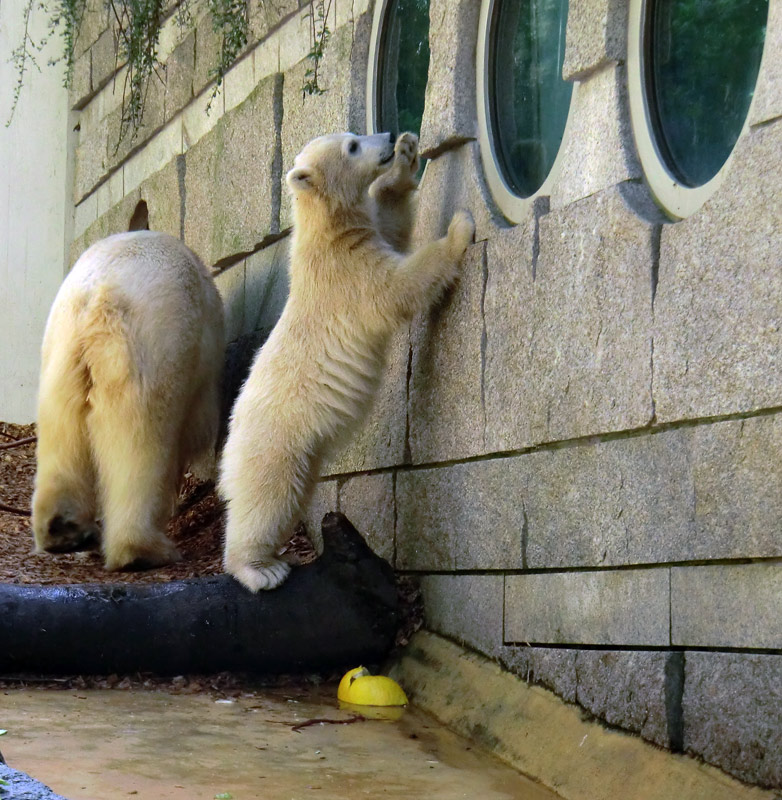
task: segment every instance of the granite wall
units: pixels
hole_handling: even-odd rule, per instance
[[[396,336],[377,405],[354,441],[328,464],[310,516],[338,507],[398,569],[421,577],[430,629],[477,649],[605,721],[673,750],[690,752],[749,782],[782,788],[782,162],[782,0],[772,0],[767,42],[749,128],[741,138],[725,183],[698,213],[672,224],[653,205],[636,155],[628,117],[626,3],[610,0],[571,0],[564,77],[577,83],[571,131],[556,185],[512,228],[500,220],[485,189],[477,133],[474,68],[478,2],[431,0],[431,62],[420,148],[430,158],[423,178],[417,241],[440,235],[456,207],[470,208],[478,228],[458,285],[438,308]],[[76,231],[72,256],[103,235],[126,228],[140,201],[146,202],[150,227],[180,236],[212,266],[227,306],[230,379],[234,385],[284,305],[290,208],[283,177],[298,150],[316,134],[365,127],[366,79],[373,11],[371,0],[337,3],[322,73],[325,95],[303,98],[310,22],[296,0],[279,0],[253,12],[251,42],[213,101],[209,73],[219,44],[207,18],[184,30],[170,17],[161,43],[162,79],[152,83],[144,126],[134,141],[117,143],[124,69],[115,64],[110,24],[97,0],[80,34],[72,103],[80,112],[74,188]]]

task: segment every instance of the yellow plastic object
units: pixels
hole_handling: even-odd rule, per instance
[[[403,706],[408,704],[408,699],[401,687],[392,679],[385,676],[373,676],[363,667],[358,667],[347,672],[340,681],[337,696],[340,701],[354,705],[367,706]]]

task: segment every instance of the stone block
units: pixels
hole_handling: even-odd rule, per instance
[[[365,421],[358,426],[349,440],[324,464],[323,473],[334,475],[344,473],[359,472],[409,463],[407,438],[408,424],[406,400],[410,351],[408,327],[402,327],[393,335],[388,351],[388,356],[381,383],[373,404]]]
[[[709,566],[675,567],[671,570],[671,636],[673,645],[693,647],[782,649],[782,565],[775,563],[755,563]]]
[[[503,579],[502,575],[428,575],[422,577],[420,582],[425,611],[425,624],[428,629],[441,634],[492,657],[500,652],[502,644]]]
[[[652,322],[652,282],[655,246],[655,228],[638,217],[626,204],[624,193],[615,187],[543,216],[540,221],[539,250],[535,269],[531,370],[527,379],[535,386],[539,399],[530,411],[532,434],[535,442],[555,441],[611,431],[641,427],[649,423],[654,413],[651,396]]]
[[[527,223],[498,231],[488,240],[484,310],[485,338],[483,388],[486,425],[485,432],[485,447],[488,452],[500,452],[530,446],[533,442],[533,419],[543,400],[534,377],[532,362],[533,351],[535,279],[539,222],[537,217]]]
[[[183,230],[183,222],[184,200],[177,159],[172,159],[161,169],[142,182],[140,186],[141,197],[147,204],[149,219],[149,226],[151,230],[162,231],[179,238]]]
[[[193,97],[193,84],[195,68],[195,34],[191,32],[173,51],[167,58],[164,66],[165,84],[165,120],[169,120],[189,103]]]
[[[107,173],[109,169],[109,158],[107,150],[107,126],[104,121],[91,131],[80,131],[75,153],[74,200],[74,204],[78,205],[91,192]]]
[[[86,198],[74,208],[74,237],[80,237],[98,218],[98,205],[97,201],[98,193],[96,192]]]
[[[540,685],[554,692],[568,702],[575,702],[577,692],[576,669],[576,660],[578,652],[574,649],[535,647],[523,645],[505,645],[502,649],[500,659],[504,668],[512,672],[530,684]]]
[[[210,92],[204,92],[183,109],[181,116],[183,133],[183,148],[185,152],[199,141],[216,126],[222,116],[222,102],[210,105],[212,100]]]
[[[425,106],[420,135],[420,151],[426,157],[432,157],[443,150],[469,139],[477,139],[475,62],[480,4],[469,0],[432,0],[429,7],[430,21],[429,39],[430,45],[430,59],[425,98]]]
[[[413,236],[413,243],[417,246],[444,235],[455,212],[464,208],[472,214],[476,227],[475,238],[476,242],[489,239],[497,233],[498,229],[493,220],[486,190],[481,174],[479,147],[477,143],[466,143],[427,162],[419,187],[418,210]]]
[[[90,48],[109,27],[109,7],[101,0],[87,0],[84,6],[78,31],[74,41],[73,52],[77,59],[87,52]]]
[[[248,34],[251,41],[260,41],[266,38],[271,31],[290,15],[299,11],[299,0],[268,0],[265,2],[251,6],[251,11],[248,23],[250,28]]]
[[[424,571],[436,570],[517,569],[522,567],[522,540],[525,533],[526,519],[522,498],[528,477],[525,464],[519,457],[454,465],[436,469],[401,471],[397,474],[397,568]]]
[[[223,301],[225,316],[225,337],[227,342],[235,342],[244,331],[245,292],[245,261],[242,260],[214,276],[215,283]]]
[[[670,747],[671,741],[669,726],[667,696],[670,679],[667,665],[670,659],[679,655],[663,651],[658,652],[646,651],[579,650],[575,658],[576,695],[575,701],[595,716],[611,725],[639,734],[645,739],[663,747]]]
[[[97,200],[97,216],[99,217],[106,213],[114,206],[121,201],[124,196],[124,173],[123,169],[118,169],[103,183],[99,186],[95,193]]]
[[[659,278],[654,306],[654,396],[657,419],[661,422],[736,413],[782,405],[782,372],[778,367],[782,343],[782,286],[779,269],[780,233],[782,223],[782,120],[751,130],[740,139],[723,185],[699,211],[685,220],[663,228],[660,247]]]
[[[528,524],[526,566],[530,568],[552,568],[627,565],[676,561],[709,557],[709,539],[702,546],[695,533],[695,527],[689,432],[677,430],[657,434],[544,451],[521,456],[526,461],[529,480],[524,499]]]
[[[697,426],[691,429],[695,519],[698,548],[690,555],[694,559],[710,559],[782,557],[782,538],[779,534],[779,526],[782,519],[782,466],[779,455],[782,450],[782,415],[772,415]]]
[[[91,54],[88,52],[75,59],[69,90],[69,101],[72,109],[82,109],[87,103],[92,95],[91,62]]]
[[[90,246],[97,241],[110,235],[128,230],[128,226],[134,210],[140,199],[140,192],[136,190],[127,194],[115,205],[89,225],[83,233],[72,242],[70,253],[72,264]],[[95,202],[95,194],[84,202]]]
[[[288,258],[289,240],[285,238],[249,256],[246,260],[244,333],[258,331],[266,337],[279,319],[287,300],[289,287],[288,272]]]
[[[252,92],[256,84],[254,64],[254,52],[247,52],[240,60],[235,62],[224,78],[222,88],[225,112],[229,111],[244,101]]]
[[[393,565],[395,561],[395,517],[394,478],[393,473],[354,476],[342,482],[339,487],[339,510],[346,515],[365,539],[373,551]]]
[[[361,133],[365,130],[366,84],[369,14],[364,14],[356,20],[355,25],[344,25],[333,33],[319,67],[319,84],[326,93],[319,95],[306,95],[302,89],[309,78],[305,73],[312,67],[310,60],[301,61],[286,71],[283,96],[282,149],[282,178],[292,168],[295,157],[309,141],[323,134],[347,131]],[[286,186],[282,198],[280,227],[284,229],[292,225],[291,200]]]
[[[574,88],[568,125],[562,143],[563,150],[558,174],[551,191],[551,208],[562,207],[626,180],[640,179],[642,175],[635,148],[630,125],[626,71],[623,65],[610,64],[592,74]]]
[[[93,91],[97,91],[107,83],[118,68],[124,63],[124,59],[118,51],[114,31],[107,28],[91,46],[92,84]]]
[[[172,164],[182,152],[182,125],[181,118],[176,118],[146,142],[144,146],[129,158],[123,166],[125,192],[130,191],[140,186],[142,182],[166,166]]]
[[[782,5],[778,2],[770,2],[769,7],[764,50],[755,90],[753,102],[749,117],[750,124],[755,125],[764,123],[782,116]]]
[[[521,574],[506,576],[504,637],[506,642],[552,644],[638,645],[664,646],[670,643],[669,609],[670,577],[668,568],[639,570],[614,570],[561,573]]]
[[[185,208],[185,239],[208,265],[239,253],[254,251],[269,235],[277,232],[280,184],[275,165],[278,153],[275,137],[275,109],[281,88],[281,76],[276,76],[261,82],[246,101],[220,119],[216,126],[187,151],[185,178],[186,201]]]
[[[213,82],[213,72],[219,64],[222,44],[222,35],[214,29],[212,15],[206,12],[197,21],[195,31],[195,58],[193,80],[193,91],[195,96],[199,95],[207,86]],[[222,97],[217,97],[214,102],[222,107]],[[212,94],[211,88],[208,94]]]
[[[306,526],[310,537],[315,541],[321,537],[321,525],[324,515],[338,509],[337,480],[325,480],[317,484],[310,503],[302,519]]]
[[[484,413],[481,381],[484,344],[482,310],[485,276],[485,242],[469,247],[463,262],[459,281],[437,306],[417,318],[411,327],[412,361],[408,403],[410,448],[413,463],[428,463],[455,459],[480,454],[484,449]]]
[[[750,783],[779,790],[782,786],[782,655],[687,651],[686,655],[683,703],[684,743],[687,751]]]
[[[589,74],[611,62],[625,62],[627,50],[628,3],[624,0],[571,0],[568,9],[566,52],[562,70],[564,80],[582,80]]]

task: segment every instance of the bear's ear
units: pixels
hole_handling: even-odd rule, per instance
[[[312,170],[307,167],[295,167],[288,172],[286,178],[287,183],[290,188],[295,191],[303,190],[307,191],[312,189],[314,185],[314,175]]]

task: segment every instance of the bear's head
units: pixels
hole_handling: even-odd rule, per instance
[[[298,200],[310,199],[324,202],[331,211],[352,210],[363,206],[368,188],[373,181],[392,166],[394,159],[394,135],[387,133],[365,136],[344,133],[323,136],[313,140],[295,157],[294,166],[288,173],[286,179],[291,194]]]

